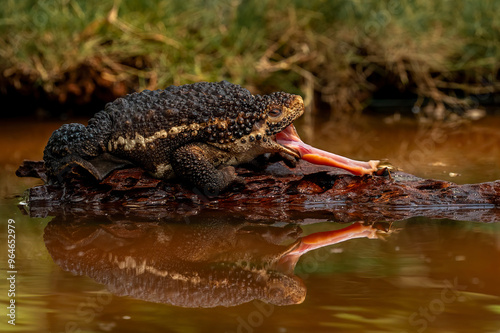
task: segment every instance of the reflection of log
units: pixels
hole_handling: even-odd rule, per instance
[[[175,182],[167,182],[152,178],[139,168],[117,170],[99,183],[79,175],[75,168],[64,178],[64,185],[40,185],[28,190],[26,199],[32,216],[56,215],[62,211],[74,213],[84,210],[86,214],[98,214],[106,207],[106,213],[120,213],[162,216],[177,216],[202,210],[216,209],[233,214],[242,214],[251,219],[271,218],[285,220],[301,219],[314,213],[314,217],[343,221],[368,220],[396,220],[414,216],[427,216],[437,218],[448,218],[489,222],[500,220],[500,181],[477,184],[459,185],[446,181],[423,179],[400,172],[393,172],[391,177],[373,176],[358,177],[325,167],[320,167],[301,161],[297,168],[290,169],[281,163],[270,164],[262,171],[252,171],[242,168],[237,169],[244,182],[218,195],[210,195]],[[18,170],[18,176],[45,178],[43,163],[26,161]]]
[[[63,215],[53,219],[45,228],[44,237],[46,246],[55,263],[65,270],[77,275],[86,275],[103,284],[115,295],[127,296],[152,302],[164,303],[185,307],[235,306],[258,299],[274,305],[287,305],[303,303],[306,295],[306,287],[302,279],[293,273],[299,257],[308,251],[357,238],[370,238],[389,237],[390,227],[388,223],[364,224],[359,222],[338,230],[326,231],[300,238],[301,228],[297,226],[268,226],[249,223],[236,223],[229,217],[223,219],[202,219],[189,224],[177,223],[147,222],[136,219],[111,222],[105,218],[66,219]]]

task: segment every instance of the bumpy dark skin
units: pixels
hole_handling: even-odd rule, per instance
[[[267,95],[252,95],[247,89],[224,81],[217,83],[204,82],[180,86],[171,86],[163,90],[145,91],[128,95],[109,103],[89,121],[88,125],[76,124],[64,125],[53,133],[44,151],[44,158],[50,182],[58,182],[65,171],[72,165],[79,165],[86,169],[97,179],[102,179],[114,169],[132,165],[140,166],[156,178],[165,179],[179,177],[204,190],[221,191],[236,179],[233,166],[247,162],[264,153],[275,152],[298,158],[295,152],[280,145],[274,140],[274,136],[301,115],[305,109],[301,96],[278,92]]]

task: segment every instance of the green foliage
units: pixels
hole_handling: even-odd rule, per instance
[[[500,90],[498,75],[500,60],[500,9],[495,0],[474,1],[392,0],[383,1],[367,0],[288,0],[219,0],[149,1],[46,0],[40,1],[6,0],[0,8],[0,69],[3,74],[2,83],[19,87],[28,84],[41,87],[45,92],[59,96],[62,101],[70,93],[92,94],[96,87],[123,84],[130,90],[160,88],[173,84],[226,79],[259,91],[278,89],[302,93],[311,103],[313,96],[319,96],[335,109],[349,111],[363,109],[363,100],[382,85],[390,84],[445,105],[459,105],[464,103],[454,95],[494,93]],[[87,88],[75,92],[69,88],[69,83]]]

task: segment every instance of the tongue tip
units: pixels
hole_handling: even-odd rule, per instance
[[[370,160],[367,162],[359,162],[362,163],[366,163],[369,167],[366,168],[366,174],[371,174],[376,171],[378,170],[378,165],[379,167],[380,161],[378,160]]]
[[[380,160],[372,160],[368,161],[368,163],[371,167],[372,168],[372,172],[377,171],[378,167],[380,164]]]

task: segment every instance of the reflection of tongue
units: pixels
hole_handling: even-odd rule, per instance
[[[319,232],[300,238],[300,241],[296,242],[290,250],[289,252],[279,259],[278,264],[282,265],[285,269],[293,270],[297,262],[302,255],[312,250],[339,243],[352,239],[365,237],[371,239],[375,239],[379,237],[377,231],[378,229],[372,226],[367,226],[359,222],[357,222],[349,226],[338,230]]]
[[[344,169],[355,175],[371,174],[378,169],[377,168],[379,161],[372,160],[367,162],[352,160],[345,157],[321,150],[313,147],[303,142],[298,135],[292,123],[282,131],[276,134],[276,141],[282,145],[297,152],[301,158],[311,163],[315,164],[331,166]]]

